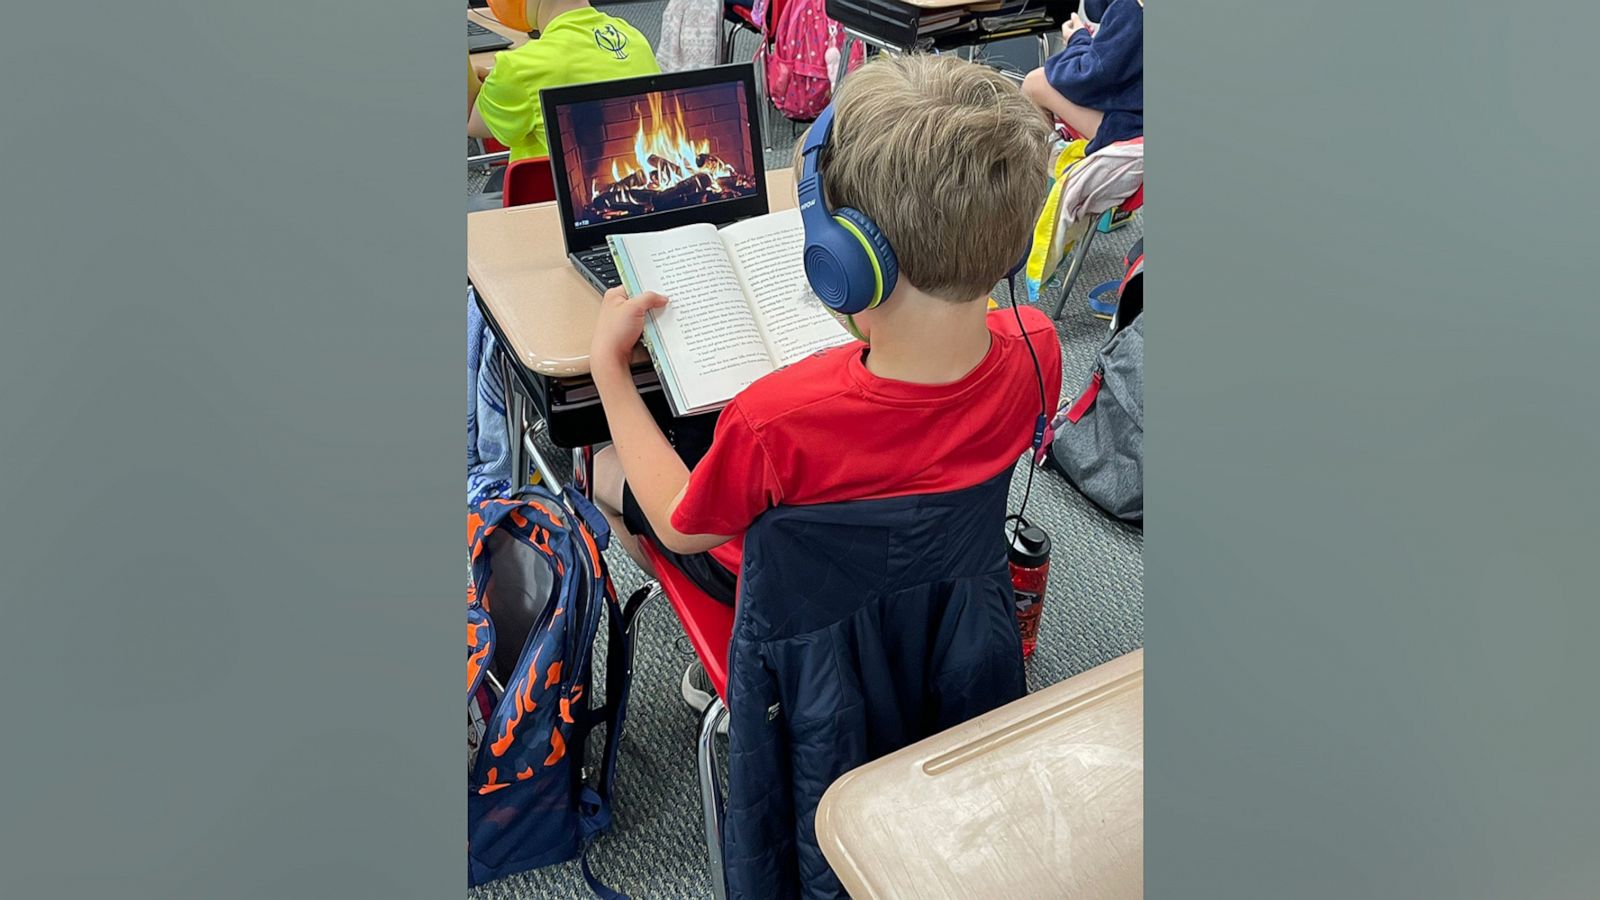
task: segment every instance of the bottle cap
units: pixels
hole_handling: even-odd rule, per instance
[[[1012,564],[1025,568],[1038,568],[1049,561],[1051,546],[1048,534],[1042,529],[1017,516],[1011,516],[1006,519],[1006,537],[1008,545],[1008,559]],[[1019,521],[1022,527],[1017,527]]]

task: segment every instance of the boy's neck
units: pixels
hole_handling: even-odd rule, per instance
[[[986,321],[987,305],[982,298],[962,303],[949,302],[926,294],[903,282],[892,296],[876,311],[870,331],[870,346],[865,365],[875,375],[886,379],[917,384],[946,384],[960,380],[978,366],[989,352],[991,337]]]
[[[543,20],[535,22],[535,27],[541,32],[548,28],[549,23],[564,13],[590,6],[589,0],[547,0],[542,5],[539,11],[539,17]]]

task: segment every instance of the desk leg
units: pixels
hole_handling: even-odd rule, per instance
[[[558,474],[545,459],[536,442],[537,437],[545,431],[545,423],[541,420],[526,428],[521,444],[540,476],[540,484],[545,487],[558,498],[562,498],[563,490]]]

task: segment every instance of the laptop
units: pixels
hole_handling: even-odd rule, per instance
[[[474,21],[469,17],[467,21],[467,29],[468,49],[469,53],[477,53],[501,50],[512,46],[512,41],[504,36]],[[468,2],[469,9],[474,8],[475,4]]]
[[[468,19],[467,24],[467,33],[469,53],[476,53],[500,50],[512,46],[512,41],[502,35]]]
[[[622,284],[606,242],[608,235],[662,230],[689,224],[707,223],[720,227],[769,212],[753,65],[747,63],[546,89],[540,96],[568,260],[600,293]]]

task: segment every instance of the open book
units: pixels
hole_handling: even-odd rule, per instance
[[[758,378],[821,350],[849,343],[852,337],[810,290],[803,269],[804,236],[800,213],[793,209],[741,221],[723,228],[701,223],[649,234],[614,235],[607,238],[628,295],[654,290],[670,299],[667,307],[650,313],[643,334],[674,414],[684,416],[719,409]]]

